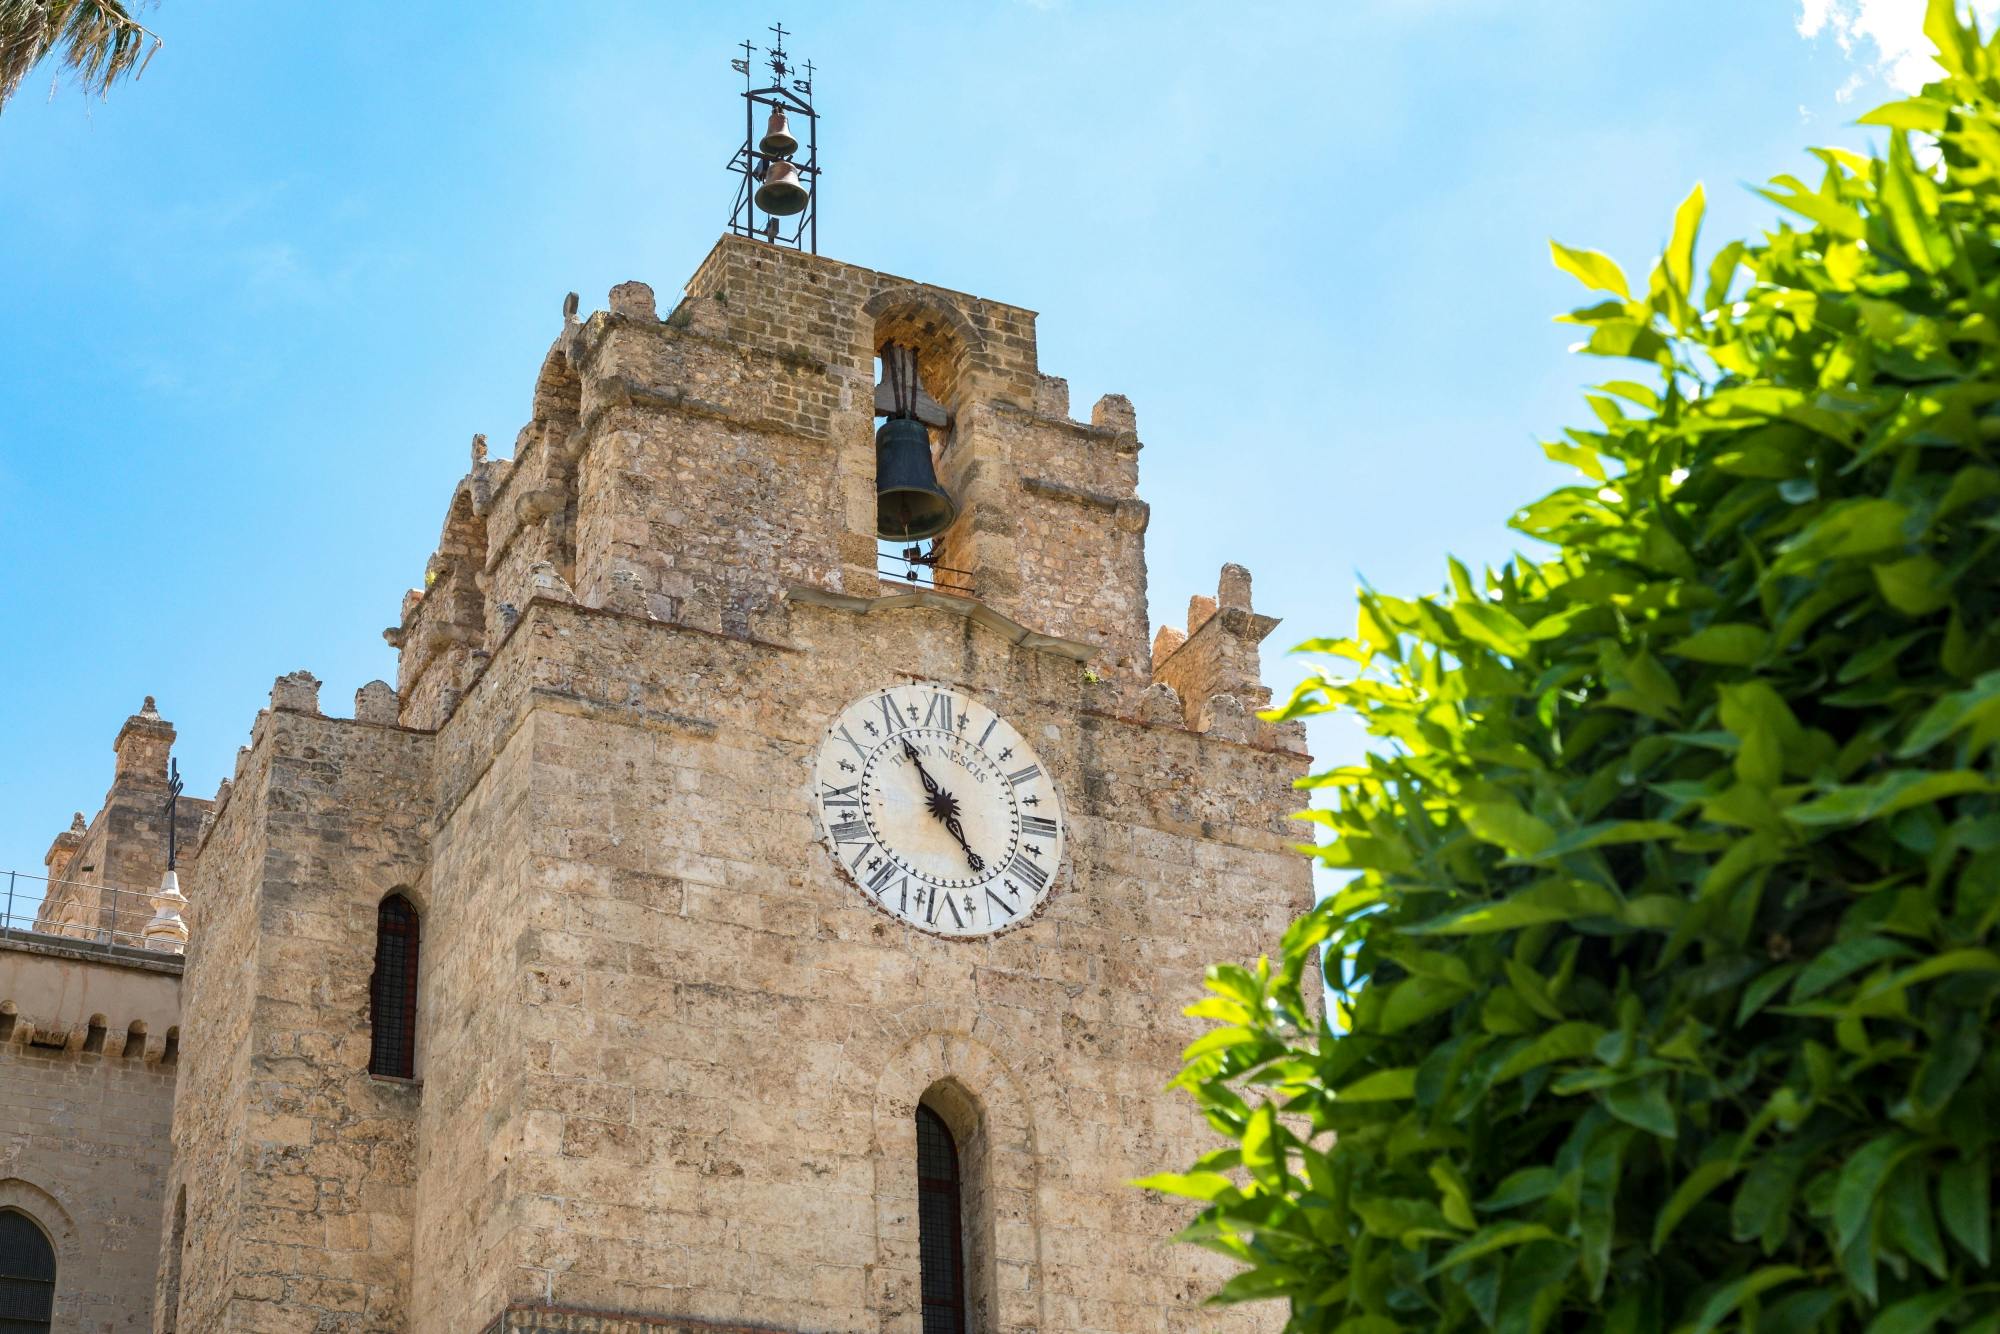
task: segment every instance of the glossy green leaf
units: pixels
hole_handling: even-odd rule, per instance
[[[1956,1287],[1911,1296],[1885,1308],[1867,1325],[1865,1334],[1922,1334],[1933,1327],[1962,1298]]]
[[[1614,261],[1597,251],[1575,249],[1550,241],[1552,256],[1557,267],[1574,276],[1588,288],[1610,292],[1628,301],[1631,295],[1626,279]]]
[[[1938,1176],[1938,1211],[1942,1224],[1953,1241],[1983,1269],[1991,1263],[1992,1173],[1990,1152],[1982,1151],[1946,1167]]]
[[[1662,1208],[1656,1220],[1650,1243],[1651,1248],[1657,1255],[1676,1227],[1689,1211],[1740,1170],[1739,1165],[1726,1159],[1717,1159],[1698,1166],[1681,1182]]]
[[[1667,652],[1693,661],[1723,665],[1747,666],[1757,661],[1770,648],[1770,634],[1761,627],[1745,624],[1721,624],[1707,627],[1669,646]]]
[[[1876,1137],[1853,1154],[1839,1174],[1833,1201],[1833,1216],[1840,1248],[1845,1249],[1869,1223],[1877,1197],[1889,1174],[1901,1160],[1922,1147],[1921,1141],[1904,1132],[1894,1131]]]

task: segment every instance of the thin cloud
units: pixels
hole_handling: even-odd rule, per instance
[[[1914,93],[1941,72],[1932,57],[1932,46],[1922,29],[1926,0],[1800,0],[1796,29],[1808,41],[1830,35],[1844,55],[1862,65],[1864,73],[1848,81],[1836,94],[1841,102],[1851,98],[1865,76],[1875,76],[1899,92]],[[2000,13],[2000,0],[1974,0],[1970,8],[1983,25],[1991,25]]]

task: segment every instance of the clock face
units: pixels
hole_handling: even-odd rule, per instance
[[[823,837],[843,869],[872,904],[920,930],[950,937],[987,936],[1027,922],[1045,902],[1062,864],[1065,831],[1054,783],[1019,732],[984,703],[940,685],[916,683],[888,687],[854,701],[829,726],[815,765],[815,805]]]

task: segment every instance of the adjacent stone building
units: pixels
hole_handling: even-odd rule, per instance
[[[329,716],[308,673],[281,678],[183,862],[190,923],[154,1329],[190,1331],[1030,1331],[1272,1330],[1277,1311],[1201,1307],[1223,1272],[1210,1256],[1168,1242],[1185,1210],[1126,1184],[1210,1146],[1206,1125],[1164,1086],[1198,1024],[1180,1017],[1210,960],[1255,958],[1311,900],[1307,863],[1289,850],[1290,783],[1307,769],[1300,730],[1261,722],[1257,646],[1275,622],[1252,609],[1249,574],[1231,565],[1181,629],[1151,637],[1133,407],[1114,394],[1072,419],[1065,382],[1039,373],[1033,313],[743,238],[725,237],[663,319],[642,283],[613,289],[608,312],[564,316],[510,459],[489,458],[483,438],[449,500],[437,551],[386,637],[400,652],[396,683],[359,691],[351,718]],[[960,513],[936,543],[937,588],[878,572],[875,359],[890,344],[910,349],[946,424],[931,430],[936,469]],[[838,726],[844,710],[879,696],[885,738]]]

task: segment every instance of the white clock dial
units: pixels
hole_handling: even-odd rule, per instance
[[[816,761],[814,803],[823,841],[868,901],[914,927],[951,938],[990,935],[1027,922],[1046,901],[1062,863],[1065,835],[1060,802],[1050,777],[1019,732],[985,704],[941,685],[914,683],[883,688],[848,705],[828,729]]]

